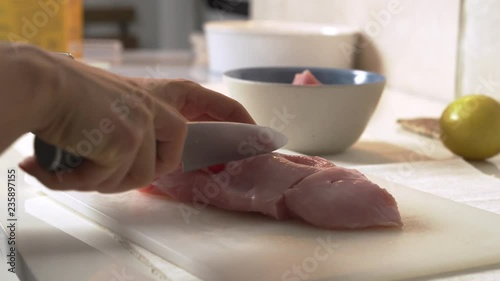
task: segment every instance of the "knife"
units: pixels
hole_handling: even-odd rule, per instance
[[[187,122],[188,129],[182,156],[182,170],[186,172],[204,168],[218,164],[224,164],[229,162],[243,159],[261,154],[268,153],[282,147],[287,144],[288,138],[282,133],[268,127],[249,124],[226,122]],[[34,148],[37,161],[42,167],[48,171],[55,172],[77,168],[86,160],[77,154],[72,154],[60,148],[47,143],[38,137],[35,137]]]

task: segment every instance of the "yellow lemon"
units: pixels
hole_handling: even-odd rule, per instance
[[[500,103],[494,99],[484,95],[476,94],[462,97],[451,103],[444,111],[440,119],[441,135],[441,139],[444,145],[454,153],[468,160],[482,160],[493,156],[500,153]]]

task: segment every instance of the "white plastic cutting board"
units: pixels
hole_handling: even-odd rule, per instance
[[[63,193],[47,191],[52,197],[149,250],[191,272],[206,281],[321,280],[398,280],[487,266],[494,267],[500,266],[500,216],[367,175],[373,180],[390,191],[398,201],[405,225],[402,230],[380,229],[353,231],[331,231],[310,227],[300,222],[278,222],[260,215],[228,212],[207,207],[198,212],[191,207],[152,195],[147,195],[134,191],[116,195],[105,195],[94,193],[67,192]],[[194,212],[186,220],[186,215],[190,210]]]

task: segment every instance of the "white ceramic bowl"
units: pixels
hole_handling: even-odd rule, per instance
[[[302,66],[351,68],[353,63],[353,50],[358,42],[358,32],[353,28],[342,26],[307,23],[275,21],[221,21],[206,23],[204,27],[207,39],[207,44],[210,69],[214,72],[221,73],[231,69],[261,66]]]
[[[337,153],[346,149],[356,142],[362,134],[378,103],[385,85],[385,77],[379,74],[357,70],[322,68],[307,68],[324,84],[315,86],[295,86],[291,84],[295,74],[304,71],[304,67],[286,68],[267,67],[263,68],[248,68],[232,70],[224,73],[224,81],[231,96],[243,104],[259,125],[269,126],[284,133],[290,139],[286,148],[302,153],[315,155]]]

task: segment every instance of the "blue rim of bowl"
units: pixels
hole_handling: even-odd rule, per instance
[[[384,75],[372,72],[362,70],[350,69],[315,67],[250,67],[248,68],[241,68],[229,70],[223,73],[224,78],[232,79],[244,83],[255,84],[259,84],[300,87],[311,87],[311,85],[292,85],[293,78],[293,74],[300,73],[305,70],[310,70],[323,84],[313,86],[316,87],[329,87],[333,86],[337,87],[348,86],[357,86],[378,84],[387,82]],[[287,81],[280,82],[266,81],[265,80],[271,77],[264,75],[264,79],[258,79],[242,78],[242,73],[251,72],[258,73],[267,71],[273,71],[278,74],[281,71],[286,71],[286,75],[290,75]],[[323,82],[328,78],[323,77],[328,73],[341,75],[340,76],[330,78],[345,78],[350,76],[354,82],[338,82],[327,83]],[[357,79],[364,81],[356,83],[357,77],[362,77]]]

